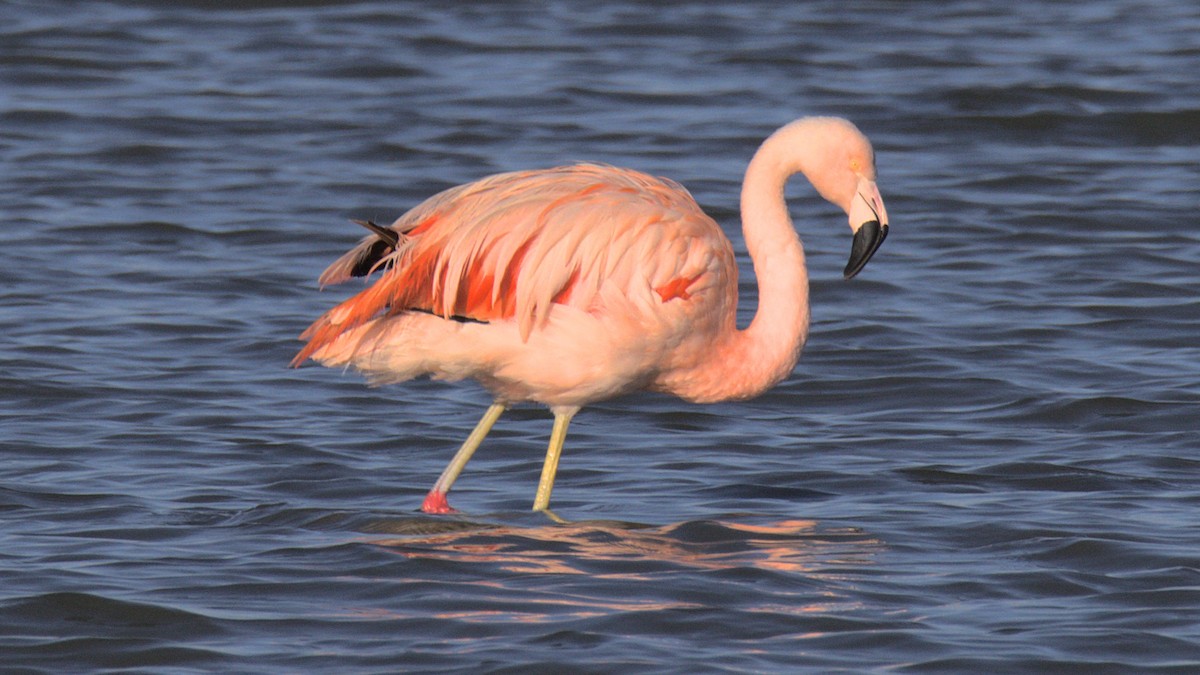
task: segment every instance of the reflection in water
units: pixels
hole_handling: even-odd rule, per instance
[[[533,527],[520,527],[447,520],[447,530],[440,530],[427,519],[408,519],[374,523],[369,530],[414,535],[374,541],[406,557],[492,563],[514,572],[593,574],[595,562],[640,562],[653,569],[653,563],[668,563],[702,569],[755,568],[804,573],[813,571],[814,563],[829,563],[831,554],[837,553],[838,562],[866,564],[881,543],[855,530],[819,530],[813,520],[787,520],[764,524],[717,521],[688,522],[664,526],[651,526],[611,521],[584,521]]]
[[[622,612],[695,609],[727,602],[748,611],[796,614],[852,609],[855,605],[842,590],[850,573],[869,565],[883,545],[876,539],[852,529],[824,529],[811,519],[762,522],[735,520],[692,521],[659,527],[612,521],[588,521],[524,527],[444,519],[412,518],[374,522],[364,529],[373,533],[400,534],[371,542],[422,566],[422,577],[427,573],[426,564],[457,564],[447,579],[448,584],[468,583],[477,589],[490,588],[491,599],[473,607],[443,608],[436,613],[442,617],[470,621],[509,621],[534,622],[599,616]],[[718,573],[712,588],[701,594],[627,592],[631,584],[662,583],[674,574],[694,574],[698,571]],[[577,575],[580,579],[571,592],[531,593],[530,580],[542,575]],[[755,584],[760,602],[745,607],[745,594],[737,590],[745,583]],[[776,593],[761,592],[773,583],[779,587]]]

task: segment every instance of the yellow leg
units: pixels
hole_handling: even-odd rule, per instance
[[[432,513],[445,513],[453,511],[446,502],[445,495],[449,490],[502,413],[506,410],[506,405],[497,402],[492,404],[449,463],[427,496],[422,510]]]
[[[555,419],[549,445],[546,456],[533,507],[533,511],[544,511],[548,509],[550,497],[555,479],[558,465],[570,421],[577,411],[578,407],[554,409]]]

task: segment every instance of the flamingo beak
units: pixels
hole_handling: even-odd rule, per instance
[[[850,225],[854,233],[852,248],[849,260],[844,270],[844,278],[850,279],[857,275],[866,265],[886,238],[888,231],[887,213],[875,182],[863,177],[859,180],[857,192],[849,211]]]

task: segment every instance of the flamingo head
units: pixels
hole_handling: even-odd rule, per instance
[[[869,140],[850,122],[840,118],[819,117],[802,119],[790,125],[803,135],[801,142],[806,149],[799,168],[809,179],[822,197],[841,208],[848,214],[850,227],[854,235],[850,257],[844,272],[845,279],[852,278],[864,268],[886,237],[888,230],[888,218],[885,206],[876,183],[875,155]]]

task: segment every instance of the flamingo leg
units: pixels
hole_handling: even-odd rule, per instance
[[[474,429],[461,446],[427,495],[421,508],[422,512],[440,514],[456,512],[448,503],[446,494],[500,416],[506,409],[506,405],[496,402],[489,407]]]
[[[562,409],[554,409],[555,419],[547,452],[533,507],[533,511],[544,511],[548,509],[550,497],[557,471],[559,461],[570,421],[579,408],[572,408]]]

